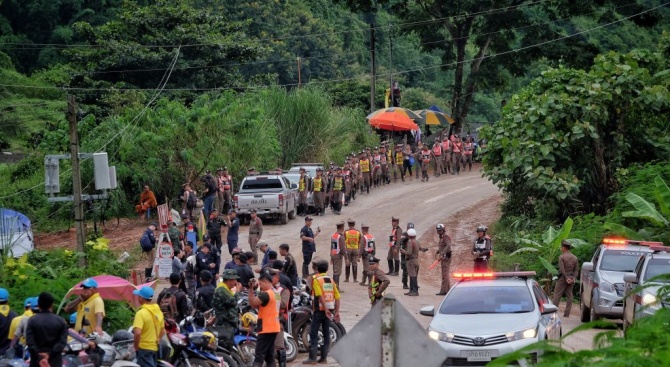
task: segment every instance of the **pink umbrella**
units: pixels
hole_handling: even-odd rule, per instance
[[[125,301],[135,309],[139,307],[140,303],[138,297],[132,294],[134,290],[147,286],[155,289],[157,280],[136,286],[124,279],[115,276],[105,275],[91,277],[99,284],[97,289],[100,295],[104,300]],[[81,287],[83,280],[70,289],[59,306],[59,310],[70,296],[80,294],[83,290]]]

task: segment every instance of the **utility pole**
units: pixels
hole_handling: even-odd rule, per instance
[[[298,75],[298,88],[302,87],[301,86],[301,59],[298,55],[297,57],[297,61]]]
[[[83,253],[85,249],[85,244],[86,240],[84,214],[82,202],[82,196],[81,177],[79,155],[79,146],[77,124],[76,102],[74,95],[68,95],[68,112],[70,149],[73,181],[74,211],[76,231],[77,247],[77,251]],[[79,266],[85,266],[86,264],[84,257],[80,257]]]
[[[393,85],[392,66],[392,26],[389,26],[389,32],[388,30],[389,36],[389,67],[390,89],[390,107],[393,107],[394,105]]]
[[[374,23],[370,23],[370,41],[371,63],[371,84],[370,89],[371,87],[370,102],[370,113],[375,112],[375,87],[376,75],[375,52],[375,27]]]

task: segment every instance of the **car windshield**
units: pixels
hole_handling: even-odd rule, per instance
[[[640,257],[643,253],[638,251],[630,250],[608,250],[604,255],[600,266],[600,270],[622,272],[634,272],[634,270]]]
[[[665,283],[670,283],[670,260],[666,259],[652,259],[648,263],[644,277],[644,281],[648,281],[653,278],[663,274],[667,275],[654,280],[654,282]]]
[[[272,179],[257,177],[256,179],[250,180],[245,180],[242,187],[243,190],[272,189],[281,189],[282,185],[280,180],[276,178]]]
[[[491,286],[473,287],[463,286],[454,288],[449,294],[441,306],[439,312],[442,314],[453,314],[451,315],[466,314],[495,313],[524,313],[534,311],[534,302],[529,290],[525,285],[519,285],[517,286]]]

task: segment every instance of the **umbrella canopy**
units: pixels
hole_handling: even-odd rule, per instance
[[[147,286],[155,289],[156,285],[156,281],[154,281],[136,286],[124,279],[115,276],[105,275],[91,277],[99,284],[97,289],[101,297],[105,300],[124,301],[131,305],[134,308],[138,308],[140,304],[138,297],[132,294],[134,290]],[[80,294],[82,291],[81,285],[82,281],[70,289],[59,306],[59,310],[67,299],[71,296]]]
[[[421,117],[420,123],[421,121],[427,125],[442,125],[453,124],[455,121],[450,116],[445,113],[431,110],[422,110],[418,111],[414,111]]]
[[[422,118],[412,111],[408,109],[397,107],[389,107],[391,108],[386,108],[375,111],[370,114],[365,118],[369,120],[383,114],[387,116],[394,115],[402,116],[406,117],[411,120],[419,120]]]
[[[369,120],[370,125],[375,128],[383,130],[392,131],[402,131],[419,130],[417,124],[407,117],[402,115],[396,114],[387,113],[383,113],[375,116]]]
[[[431,105],[428,109],[428,110],[433,111],[440,112],[444,113],[444,111],[437,106],[435,105]]]

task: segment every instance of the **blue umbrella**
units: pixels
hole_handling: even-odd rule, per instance
[[[444,111],[438,107],[434,105],[432,105],[432,106],[428,108],[428,110],[444,113]]]

